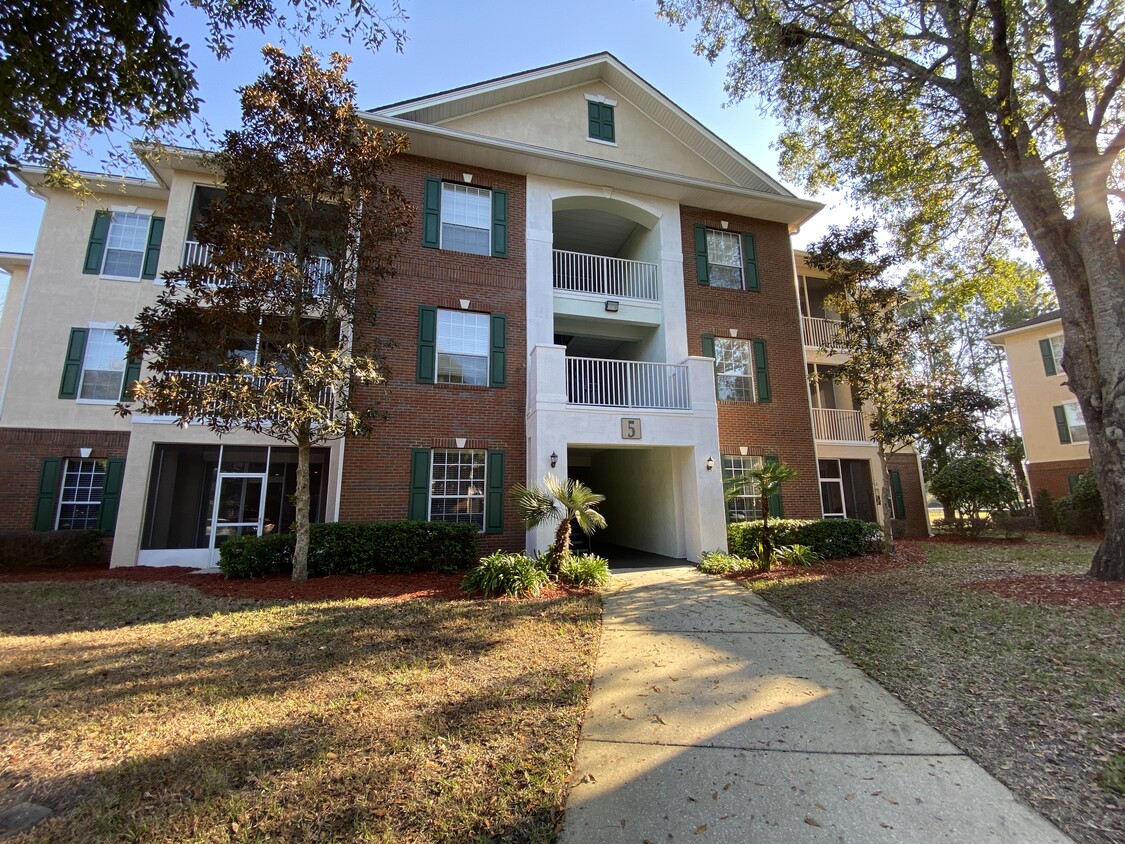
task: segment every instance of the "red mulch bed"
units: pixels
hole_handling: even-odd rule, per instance
[[[1125,608],[1125,582],[1109,582],[1096,580],[1083,575],[1023,575],[964,583],[961,587],[983,592],[990,592],[1008,598],[1033,603],[1079,608],[1092,607],[1101,607],[1114,609]]]
[[[925,553],[911,542],[900,542],[896,543],[896,555],[875,555],[818,561],[808,567],[777,563],[767,572],[729,575],[728,578],[738,581],[775,581],[814,576],[840,577],[877,574],[885,571],[925,563]]]
[[[283,600],[312,601],[357,598],[385,598],[400,601],[423,599],[465,600],[469,597],[459,589],[465,575],[428,572],[400,574],[336,575],[311,579],[297,584],[286,576],[230,581],[222,573],[196,573],[196,569],[174,566],[136,566],[115,568],[85,568],[62,571],[39,571],[0,575],[0,582],[121,580],[147,582],[162,581],[187,585],[210,595],[261,600]],[[553,586],[542,591],[534,600],[552,600],[567,597],[592,594],[592,590],[563,586]],[[496,600],[521,600],[506,598]]]

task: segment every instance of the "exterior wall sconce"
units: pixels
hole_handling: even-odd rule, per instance
[[[557,453],[553,451],[550,456],[550,465],[552,469],[556,467],[558,462],[558,457]]]
[[[605,303],[605,312],[615,313],[619,311],[619,307],[620,303],[615,300],[607,300]]]
[[[707,471],[713,471],[715,464],[713,457],[709,456],[707,459],[705,464]]]

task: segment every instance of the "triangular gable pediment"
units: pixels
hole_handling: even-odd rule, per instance
[[[796,197],[610,54],[603,53],[374,109],[370,114],[436,126],[481,137],[489,137],[721,184],[726,184],[777,197]],[[615,145],[594,142],[587,138],[587,102],[597,98],[614,105],[616,125]]]

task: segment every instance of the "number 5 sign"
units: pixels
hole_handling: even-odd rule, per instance
[[[631,439],[638,440],[642,438],[641,431],[641,420],[632,418],[623,418],[621,421],[621,435],[623,439]]]

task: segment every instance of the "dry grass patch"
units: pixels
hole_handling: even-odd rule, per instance
[[[153,842],[253,841],[549,841],[554,833],[595,654],[599,606],[594,596],[521,603],[350,600],[276,604],[210,596],[177,584],[98,581],[86,583],[0,583],[0,807],[26,799],[53,807],[56,816],[25,835],[21,842],[142,840]]]
[[[794,579],[750,582],[746,585],[804,626],[827,639],[1027,801],[1080,842],[1125,841],[1125,800],[1119,788],[1125,744],[1125,627],[1122,608],[1052,606],[962,587],[983,580],[1034,578],[1052,574],[1079,575],[1087,569],[1095,546],[1091,541],[1038,537],[1026,544],[918,543],[911,563],[903,568],[850,573],[845,568],[829,574],[814,568]]]

